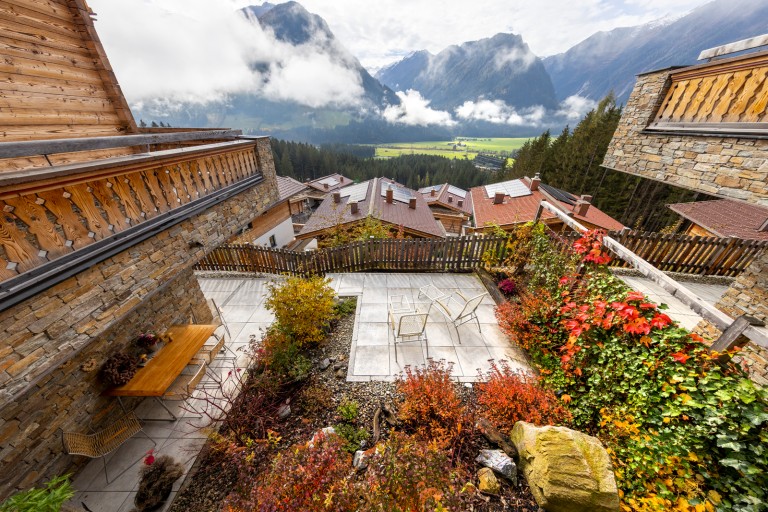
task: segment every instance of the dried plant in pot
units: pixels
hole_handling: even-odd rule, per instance
[[[157,350],[159,347],[159,343],[161,340],[160,336],[152,332],[149,332],[140,334],[136,340],[136,345],[141,349],[145,351],[151,352]]]
[[[156,510],[163,505],[171,493],[174,482],[184,474],[184,466],[177,462],[171,457],[166,455],[155,458],[151,449],[144,460],[144,464],[139,471],[140,477],[140,483],[134,501],[137,512]]]
[[[100,378],[104,384],[111,387],[115,387],[123,385],[130,381],[137,371],[139,362],[138,358],[125,352],[118,352],[110,357],[103,365],[100,374]]]

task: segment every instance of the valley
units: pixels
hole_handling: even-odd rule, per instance
[[[503,157],[509,157],[529,139],[524,137],[518,138],[489,138],[457,137],[452,140],[444,141],[403,142],[376,144],[375,157],[386,159],[403,155],[416,154],[440,156],[452,159],[465,159],[472,160],[480,153]]]

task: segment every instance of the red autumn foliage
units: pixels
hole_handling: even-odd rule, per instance
[[[455,382],[451,379],[452,363],[446,364],[444,360],[436,361],[430,359],[427,367],[414,369],[406,365],[404,377],[399,377],[396,383],[397,390],[404,398],[399,409],[399,418],[414,431],[420,439],[434,441],[443,448],[454,444],[466,425],[471,423],[467,417],[467,411],[456,391]]]
[[[594,263],[599,265],[609,263],[612,259],[603,248],[602,244],[603,232],[599,230],[595,230],[587,232],[573,244],[573,248],[576,253],[583,255],[583,261]]]
[[[490,370],[487,375],[480,375],[484,382],[477,384],[478,394],[478,404],[482,414],[490,420],[497,428],[507,431],[511,430],[517,421],[524,421],[540,425],[551,425],[563,423],[570,418],[570,414],[557,399],[553,392],[541,386],[538,378],[530,374],[519,373],[512,369],[506,360],[502,360],[498,365],[492,362]]]

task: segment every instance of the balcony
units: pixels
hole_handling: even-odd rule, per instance
[[[0,208],[3,212],[0,227],[0,309],[4,309],[88,267],[162,231],[262,181],[262,167],[257,149],[258,139],[238,139],[239,132],[226,130],[193,130],[167,133],[149,133],[123,136],[0,143],[0,162],[6,163],[40,161],[55,162],[57,157],[68,155],[68,163],[0,172]],[[99,151],[123,155],[97,159],[92,156]],[[86,155],[85,161],[75,161],[79,155]]]

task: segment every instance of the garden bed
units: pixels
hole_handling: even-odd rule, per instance
[[[401,400],[394,382],[346,382],[347,367],[355,317],[353,312],[333,323],[332,330],[323,341],[302,352],[309,362],[309,370],[301,381],[289,383],[275,398],[275,403],[265,404],[257,425],[253,425],[247,439],[236,441],[224,429],[211,437],[171,507],[171,512],[189,512],[225,510],[224,503],[233,504],[233,510],[263,509],[251,493],[250,487],[263,480],[277,460],[305,445],[320,430],[331,425],[344,435],[347,451],[339,454],[346,469],[341,470],[351,494],[363,493],[350,499],[367,510],[363,489],[370,486],[368,474],[372,469],[355,471],[350,462],[355,448],[371,448],[374,440],[374,416],[382,404],[397,407]],[[461,508],[448,506],[448,510],[505,511],[534,511],[538,509],[523,479],[515,486],[500,478],[501,490],[497,496],[483,495],[474,488],[477,483],[475,475],[480,466],[473,460],[479,449],[490,448],[488,442],[473,428],[463,436],[461,449],[446,449],[431,454],[442,466],[421,469],[427,472],[437,471],[447,475],[457,471],[467,478],[454,488],[456,497],[436,498],[442,504],[460,502]],[[229,416],[253,416],[253,399],[235,401]],[[463,404],[474,410],[475,393],[473,388],[456,384],[455,389]],[[338,497],[329,507],[321,495],[315,505],[303,510],[348,510]],[[392,428],[386,421],[380,421],[379,440],[383,443],[391,440]],[[287,402],[291,413],[280,420],[278,407]],[[409,494],[423,492],[417,479],[405,484],[414,488]],[[334,470],[338,461],[334,460],[325,474]],[[398,431],[412,431],[407,425],[400,425]],[[287,510],[291,509],[270,507],[263,510]],[[312,463],[323,464],[322,459]],[[425,510],[435,509],[428,505]]]

